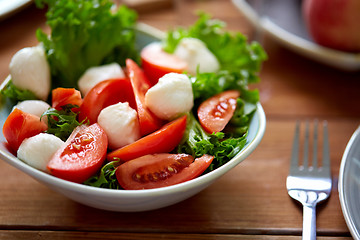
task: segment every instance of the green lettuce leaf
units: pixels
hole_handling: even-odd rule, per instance
[[[247,102],[240,98],[238,98],[237,101],[237,106],[233,116],[230,120],[230,121],[224,130],[224,131],[228,136],[233,137],[237,137],[242,136],[247,133],[250,125],[251,120],[257,108],[256,104],[251,103]]]
[[[163,42],[163,46],[164,50],[170,53],[173,53],[181,39],[190,37],[193,38],[197,38],[204,42],[208,48],[217,58],[221,66],[221,70],[226,70],[230,74],[236,73],[236,75],[240,75],[243,80],[249,83],[255,83],[259,81],[258,73],[261,67],[263,61],[267,59],[267,55],[260,44],[256,42],[248,43],[246,36],[245,36],[238,32],[234,33],[224,30],[226,23],[216,19],[211,19],[209,15],[201,13],[197,22],[187,29],[183,28],[178,28],[167,33],[167,37]]]
[[[239,153],[246,143],[246,138],[247,134],[245,133],[235,137],[227,136],[225,133],[221,132],[210,134],[206,133],[192,113],[191,112],[188,116],[187,128],[182,141],[177,148],[177,153],[184,153],[192,155],[196,158],[206,154],[214,156],[214,160],[205,172],[205,173],[213,170],[223,165],[233,158],[237,154]]]
[[[12,81],[9,81],[1,91],[0,91],[3,96],[7,97],[12,100],[16,101],[33,100],[38,99],[33,92],[32,92],[28,90],[24,90],[20,89],[13,84]]]
[[[241,92],[241,98],[250,103],[255,103],[259,101],[259,93],[257,89],[251,90],[248,89],[248,78],[240,72],[230,72],[225,70],[214,73],[199,73],[194,77],[191,78],[194,98],[194,100],[200,103],[209,98],[224,91],[233,89],[237,90]]]
[[[138,60],[139,56],[135,48],[135,35],[134,28],[137,16],[135,12],[123,6],[119,7],[115,12],[113,3],[109,0],[36,0],[37,7],[49,6],[46,14],[47,22],[51,29],[51,33],[49,36],[40,29],[38,29],[36,34],[39,41],[43,44],[50,66],[54,87],[58,86],[65,87],[77,87],[77,81],[84,71],[90,67],[115,62],[124,65],[125,59],[130,58]]]

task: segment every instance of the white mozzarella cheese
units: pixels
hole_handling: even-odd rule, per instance
[[[24,48],[18,51],[12,58],[9,66],[11,78],[14,85],[21,89],[30,91],[34,93],[39,99],[46,100],[50,92],[51,83],[50,68],[48,63],[46,57],[44,50],[41,46],[32,47]]]
[[[190,111],[194,104],[193,99],[193,95],[191,81],[185,74],[169,73],[160,78],[157,84],[150,88],[147,92],[145,96],[145,103],[148,108],[159,118],[167,120],[171,120],[177,117],[183,113]]]
[[[219,62],[215,56],[207,47],[201,40],[194,38],[185,38],[180,41],[175,50],[174,54],[188,63],[188,69],[189,73],[195,75],[198,69],[200,73],[209,72],[215,72],[219,70],[220,66]]]
[[[22,142],[17,152],[17,157],[29,165],[33,167],[43,171],[47,171],[46,167],[51,158],[55,153],[64,143],[62,140],[54,135],[45,133],[42,133],[26,139]]]
[[[129,106],[128,102],[121,102],[116,104],[108,106],[101,111],[98,117],[98,124],[103,128],[106,133],[108,137],[109,144],[109,148],[114,149],[119,148],[134,142],[140,138],[140,129],[137,114],[137,112]]]
[[[100,66],[92,67],[86,70],[85,72],[80,78],[78,82],[79,89],[83,96],[85,96],[90,90],[93,87],[100,82],[108,79],[115,78],[121,78],[125,77],[125,75],[122,69],[118,63],[113,63],[109,64]]]
[[[34,115],[40,117],[44,112],[50,108],[50,106],[47,102],[40,100],[27,100],[20,102],[13,107],[16,108],[17,108],[23,111]]]

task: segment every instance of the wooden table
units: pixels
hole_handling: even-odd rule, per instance
[[[79,204],[51,190],[4,162],[0,160],[0,239],[186,239],[299,239],[302,231],[302,208],[287,195],[285,181],[288,172],[293,132],[296,120],[313,119],[328,120],[329,128],[333,179],[334,183],[330,199],[318,207],[317,216],[318,239],[352,239],[343,217],[339,201],[337,185],[341,158],[346,145],[354,130],[358,127],[360,118],[360,73],[346,73],[322,65],[300,56],[284,48],[266,35],[263,44],[269,56],[269,60],[265,62],[260,75],[262,80],[256,87],[260,90],[261,102],[267,117],[267,129],[262,141],[257,149],[243,162],[199,194],[178,204],[163,209],[139,213],[123,213],[102,211]],[[232,4],[229,0],[179,1],[170,7],[141,11],[139,20],[163,30],[176,25],[188,25],[195,20],[194,11],[201,9],[227,22],[229,29],[243,32],[251,38],[254,32],[251,26]],[[21,48],[37,44],[35,30],[40,27],[45,28],[44,11],[31,6],[0,23],[0,79],[4,79],[8,74],[8,64],[13,54]]]

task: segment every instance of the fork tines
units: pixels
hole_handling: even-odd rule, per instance
[[[300,144],[300,140],[303,139],[302,164],[300,165],[304,168],[317,168],[319,163],[318,162],[318,138],[319,140],[318,131],[319,131],[318,126],[319,125],[316,119],[313,124],[312,132],[313,134],[313,138],[310,138],[311,131],[309,121],[305,121],[305,129],[304,136],[300,136],[300,123],[301,122],[297,121],[296,126],[294,139],[293,144],[293,149],[291,159],[291,165],[295,167],[299,166]],[[322,162],[320,167],[322,168],[330,166],[329,145],[328,138],[327,121],[323,121],[322,124],[323,128],[322,129]],[[310,146],[311,141],[312,143],[312,161],[310,166],[309,157],[309,152]]]

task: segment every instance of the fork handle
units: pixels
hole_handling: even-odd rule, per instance
[[[302,240],[316,240],[316,205],[312,204],[305,204],[303,207],[303,227]]]

